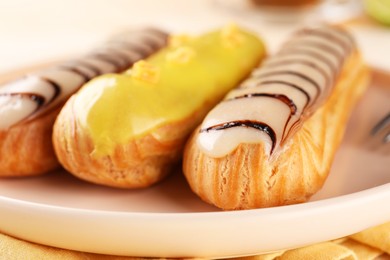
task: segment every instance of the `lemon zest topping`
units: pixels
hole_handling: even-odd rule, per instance
[[[166,59],[167,61],[176,63],[181,64],[185,64],[189,62],[190,62],[190,60],[194,58],[196,54],[196,52],[193,48],[187,47],[180,47],[176,49],[168,53],[167,52]]]
[[[134,64],[132,69],[131,72],[131,76],[136,79],[149,83],[155,84],[158,83],[160,76],[160,71],[158,67],[149,63],[144,60],[140,60]]]
[[[223,28],[221,32],[222,43],[225,47],[230,48],[236,48],[240,46],[244,41],[244,35],[241,33],[240,32],[236,24],[232,23]]]

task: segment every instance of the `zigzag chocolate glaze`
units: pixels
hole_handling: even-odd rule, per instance
[[[237,120],[235,121],[222,123],[217,125],[214,125],[210,127],[203,129],[200,130],[201,133],[208,132],[214,130],[223,130],[235,127],[243,127],[252,128],[267,133],[271,139],[272,143],[272,147],[271,150],[272,152],[275,147],[276,139],[276,135],[272,128],[271,128],[266,124],[265,123],[252,120]]]
[[[224,100],[211,111],[202,123],[197,142],[200,149],[211,157],[223,157],[235,149],[240,143],[254,143],[263,142],[267,152],[271,155],[289,139],[301,126],[305,119],[311,115],[329,96],[343,66],[350,53],[354,50],[355,44],[351,36],[340,28],[324,25],[318,27],[306,28],[295,33],[291,39],[285,43],[281,51],[263,63],[262,66],[253,71],[250,77],[237,88],[228,93]]]
[[[54,67],[27,75],[22,78],[7,83],[0,86],[0,130],[8,128],[24,121],[32,119],[46,111],[57,106],[65,101],[86,82],[99,75],[109,73],[121,72],[129,68],[135,62],[152,54],[167,44],[168,34],[157,29],[149,28],[142,30],[130,31],[113,38],[104,45],[79,59],[67,61]]]

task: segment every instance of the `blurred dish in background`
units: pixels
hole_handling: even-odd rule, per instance
[[[357,0],[299,0],[295,1],[283,0],[215,0],[220,6],[224,6],[236,12],[243,11],[247,12],[248,15],[253,15],[261,18],[266,21],[273,22],[328,22],[333,23],[342,22],[356,17],[362,14],[363,10],[361,1]]]
[[[361,1],[357,0],[327,0],[325,1],[321,1],[321,3],[316,11],[314,19],[319,19],[328,22],[343,22],[350,19],[360,16],[362,14],[363,10]]]
[[[298,0],[294,1],[286,0],[248,0],[255,6],[264,7],[268,7],[272,6],[277,7],[301,7],[314,5],[319,3],[321,1],[317,0]]]

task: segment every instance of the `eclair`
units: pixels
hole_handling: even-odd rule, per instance
[[[45,69],[28,74],[21,78],[6,83],[0,86],[0,177],[27,176],[42,174],[57,168],[59,164],[54,152],[52,142],[52,130],[55,119],[65,101],[83,85],[93,78],[106,73],[121,72],[131,67],[133,63],[149,56],[166,45],[168,34],[162,31],[152,28],[129,31],[126,35],[119,35],[114,37],[105,44],[77,59],[67,61]]]
[[[129,70],[121,74],[109,74],[96,78],[87,84],[67,102],[57,118],[54,128],[53,141],[56,153],[63,167],[78,178],[97,184],[122,188],[141,188],[150,186],[165,177],[181,158],[185,142],[189,135],[200,122],[206,113],[230,90],[249,74],[253,68],[257,66],[265,54],[264,45],[256,35],[234,25],[230,25],[221,29],[198,36],[179,35],[171,37],[168,46],[149,58],[138,62]]]
[[[225,210],[249,209],[284,205],[305,202],[323,186],[329,172],[334,156],[343,136],[349,115],[366,88],[369,76],[368,70],[363,61],[352,36],[340,26],[320,25],[298,30],[282,47],[279,52],[265,60],[262,65],[255,69],[248,78],[225,96],[224,100],[211,110],[200,125],[193,133],[186,146],[183,161],[184,174],[192,190],[203,200]]]

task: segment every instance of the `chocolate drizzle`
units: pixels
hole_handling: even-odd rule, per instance
[[[78,75],[84,79],[84,82],[88,82],[91,78],[90,76],[76,67],[69,66],[63,65],[58,67],[63,70],[72,72]]]
[[[8,96],[15,97],[26,98],[30,100],[31,100],[36,103],[37,107],[37,109],[42,106],[45,102],[45,97],[37,94],[31,93],[26,93],[20,92],[22,93],[0,93],[0,96]]]
[[[86,68],[91,71],[95,74],[95,76],[102,74],[104,72],[95,65],[90,64],[87,62],[79,60],[78,60],[73,63],[73,66],[71,65],[68,66],[67,70],[69,70],[69,68],[76,68],[77,66],[81,66]]]
[[[53,80],[42,76],[37,76],[38,79],[47,83],[53,88],[54,92],[54,93],[51,99],[47,101],[49,102],[47,103],[51,102],[59,96],[61,92],[61,86]]]
[[[237,120],[235,121],[227,122],[220,124],[214,125],[200,130],[200,132],[205,132],[223,130],[235,127],[242,127],[253,128],[257,130],[261,131],[267,134],[270,138],[272,142],[271,153],[272,153],[275,147],[276,143],[276,135],[273,129],[268,125],[262,122],[251,120]]]
[[[383,135],[382,142],[385,144],[390,143],[390,113],[388,113],[385,117],[380,120],[372,129],[370,134],[373,136],[377,135],[381,132],[385,132],[384,137]]]
[[[343,55],[341,55],[341,53],[337,51],[338,50],[329,46],[331,45],[328,45],[316,42],[311,42],[306,44],[310,44],[311,47],[318,49],[327,53],[331,55],[337,59],[340,63],[342,63],[344,59]],[[288,49],[292,48],[290,49],[298,48],[302,46],[301,44],[303,44],[300,42],[293,42],[292,44],[287,47],[285,51],[291,51]]]
[[[110,48],[105,51],[109,52],[116,60],[120,60],[122,64],[121,66],[125,68],[129,67],[129,65],[133,63],[133,59],[130,59],[128,54],[120,50],[112,48]],[[105,55],[107,54],[102,54]],[[134,56],[133,54],[132,56]]]
[[[295,48],[290,48],[288,51],[280,52],[280,54],[283,54],[288,57],[289,54],[296,54],[307,55],[316,58],[316,59],[321,61],[329,67],[335,73],[339,72],[339,68],[333,64],[331,60],[324,55],[309,49],[299,48],[293,49]]]
[[[115,44],[117,44],[119,48],[125,48],[133,50],[143,56],[147,56],[149,53],[149,51],[144,47],[146,46],[139,45],[132,42],[119,42]]]
[[[95,58],[104,62],[106,62],[114,66],[115,67],[115,71],[120,71],[122,67],[120,62],[116,59],[111,56],[99,53],[95,54],[90,55],[90,57]]]
[[[68,61],[55,67],[28,76],[1,86],[0,91],[3,86],[5,91],[0,92],[0,96],[9,96],[18,97],[23,100],[27,97],[37,103],[37,109],[34,111],[26,111],[27,117],[16,122],[1,122],[0,128],[8,128],[26,119],[30,119],[39,114],[42,113],[43,107],[52,107],[66,99],[72,94],[83,84],[87,82],[96,76],[111,72],[116,73],[121,72],[130,67],[135,62],[140,59],[145,58],[162,47],[166,44],[168,35],[166,33],[156,29],[148,29],[144,30],[130,31],[128,37],[118,37],[107,43],[107,46],[103,46],[95,51],[82,57],[81,59]],[[48,93],[38,93],[45,90],[48,84],[53,90],[53,94],[50,98],[46,98]],[[3,113],[12,113],[12,108],[9,106],[0,111]],[[12,90],[13,84],[24,80],[15,91]],[[46,84],[39,85],[42,81]],[[28,80],[34,77],[36,80]],[[70,73],[75,74],[72,78]],[[19,87],[22,86],[22,91]],[[34,90],[38,91],[35,94]],[[69,72],[67,74],[62,72]]]
[[[317,100],[321,92],[321,88],[319,84],[313,79],[309,76],[299,72],[284,70],[279,71],[275,69],[276,70],[266,73],[262,74],[259,76],[257,76],[257,80],[258,78],[261,83],[261,81],[260,81],[263,77],[264,78],[271,76],[289,75],[293,75],[302,79],[310,83],[316,90],[316,95],[313,99]],[[292,87],[295,85],[293,84],[289,84],[283,83]],[[301,87],[297,86],[295,87],[299,88]],[[264,80],[262,83],[263,84],[264,84]],[[307,91],[306,94],[308,95]],[[311,100],[310,96],[309,99]]]
[[[250,94],[246,94],[239,96],[233,97],[235,98],[228,99],[225,101],[231,100],[247,98],[259,97],[263,97],[272,98],[280,101],[289,107],[291,112],[291,115],[295,115],[295,114],[297,111],[297,107],[292,99],[289,98],[285,95],[280,94],[260,93],[248,93]]]
[[[7,97],[7,96],[11,97],[15,97],[19,99],[25,99],[33,101],[36,105],[35,109],[29,113],[30,115],[34,113],[40,109],[45,103],[45,97],[37,94],[31,93],[24,93],[20,92],[22,93],[0,93],[0,97]]]
[[[249,110],[241,113],[235,111],[239,107],[238,103],[230,108],[228,104],[221,106],[217,109],[211,111],[202,125],[199,138],[211,131],[221,131],[234,127],[248,127],[260,130],[267,134],[272,142],[270,154],[276,149],[277,145],[282,146],[301,126],[304,120],[313,113],[318,106],[327,99],[345,61],[354,48],[354,43],[352,39],[346,32],[331,26],[323,26],[315,28],[307,28],[295,34],[274,57],[269,58],[263,65],[252,73],[251,77],[242,83],[237,92],[233,90],[223,102],[234,102],[240,99],[248,99]],[[282,102],[290,111],[289,115],[280,112],[278,102]],[[275,103],[265,102],[261,99],[253,99],[257,97],[261,97],[274,99]],[[263,112],[268,109],[273,111],[274,115]],[[228,111],[234,107],[234,113],[230,116]],[[213,140],[213,148],[217,145],[217,141]],[[239,145],[240,140],[236,140],[234,144]],[[207,142],[207,138],[199,143]],[[244,89],[247,93],[241,94]],[[247,120],[246,115],[252,119]]]
[[[152,38],[148,37],[144,37],[144,39],[143,39],[145,43],[153,48],[153,49],[158,48],[159,43],[155,42]]]
[[[327,75],[327,72],[322,68],[315,63],[302,59],[295,59],[293,60],[286,60],[278,61],[278,60],[270,62],[270,63],[266,65],[270,68],[278,67],[284,65],[293,64],[295,65],[299,64],[310,67],[317,71],[321,74],[324,79],[326,83],[326,85],[329,85],[330,83],[330,75]]]
[[[299,91],[305,96],[306,100],[306,102],[304,106],[304,109],[306,109],[309,103],[311,98],[310,97],[309,93],[300,87],[292,83],[286,81],[278,80],[264,80],[266,81],[261,81],[259,84],[259,86],[263,85],[274,84],[280,84],[288,86],[295,89]]]
[[[297,107],[293,100],[286,96],[287,95],[280,94],[260,93],[251,93],[243,95],[234,97],[235,98],[228,99],[225,101],[231,100],[247,98],[259,97],[272,98],[277,100],[288,106],[290,110],[290,114],[286,121],[285,125],[287,126],[291,119],[297,112]],[[285,128],[283,132],[282,139],[283,140],[285,135],[284,131],[287,129]]]
[[[338,37],[326,31],[314,30],[307,29],[303,29],[296,34],[299,35],[317,35],[323,38],[327,38],[335,42],[344,49],[345,52],[350,52],[351,50],[351,45],[349,45],[353,42],[349,42],[349,44]],[[352,39],[348,37],[349,41],[350,40]]]
[[[42,96],[36,94],[28,93],[19,93],[22,95],[28,96],[29,98],[37,104],[37,108],[38,108],[44,104],[45,102],[45,98]]]

